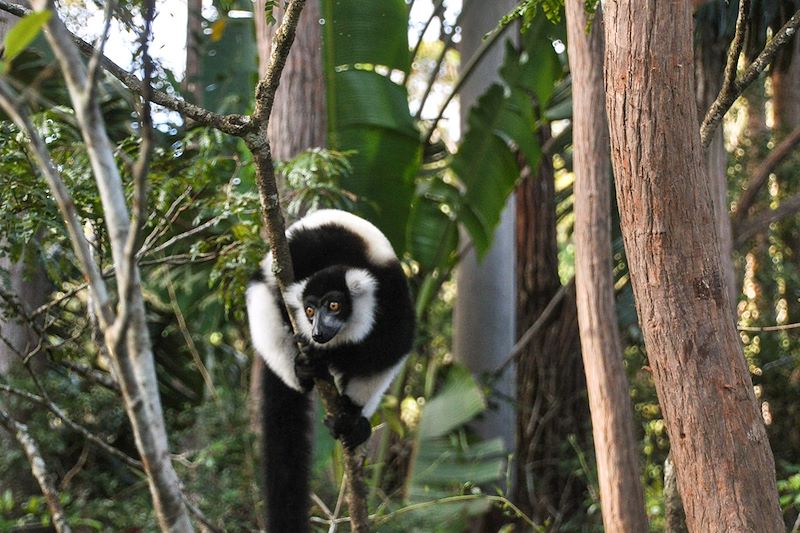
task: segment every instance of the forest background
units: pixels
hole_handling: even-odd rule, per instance
[[[352,210],[376,222],[402,254],[416,300],[419,329],[415,352],[374,419],[365,472],[371,525],[379,531],[543,530],[548,531],[680,531],[684,524],[672,463],[693,530],[740,523],[760,531],[800,529],[800,347],[795,331],[800,313],[800,181],[800,39],[779,36],[799,24],[797,1],[699,2],[668,21],[662,7],[625,32],[620,2],[608,2],[606,19],[581,1],[461,2],[323,0],[305,5],[270,115],[271,51],[297,2],[187,1],[185,65],[158,51],[158,33],[170,31],[166,2],[60,3],[55,16],[1,0],[0,31],[4,40],[0,94],[5,114],[0,125],[0,426],[0,530],[263,530],[258,471],[258,368],[245,329],[243,290],[266,249],[264,176],[274,156],[287,220],[324,205]],[[604,67],[603,35],[621,35],[684,60],[679,68],[659,69],[642,91],[674,90],[641,124],[615,107],[615,96],[638,94],[617,71],[638,72],[617,38],[608,41]],[[342,451],[320,426],[315,434],[312,524],[321,531],[347,530]],[[83,58],[65,53],[74,41],[59,29],[60,18],[74,34],[118,54],[103,32],[124,35],[130,47],[114,58],[134,75],[78,43]],[[652,199],[625,180],[637,163],[654,189]],[[647,23],[678,40],[648,38]],[[745,486],[726,501],[731,478]],[[723,510],[707,517],[697,504]]]

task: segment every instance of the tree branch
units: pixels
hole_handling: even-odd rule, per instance
[[[0,407],[0,424],[13,434],[27,456],[33,474],[46,500],[52,523],[58,533],[71,533],[71,529],[66,520],[66,516],[60,502],[59,496],[51,475],[35,441],[28,432],[27,426],[13,419],[4,409]]]
[[[797,145],[800,144],[800,126],[798,126],[782,140],[764,160],[759,165],[751,176],[741,196],[736,204],[736,210],[732,216],[732,221],[734,225],[740,225],[746,217],[750,209],[754,204],[758,194],[768,180],[770,174],[789,156]]]
[[[766,45],[762,51],[750,65],[740,79],[727,86],[727,91],[725,84],[717,98],[704,117],[700,132],[703,148],[707,148],[711,141],[714,131],[724,116],[735,101],[741,94],[771,62],[780,47],[789,42],[800,26],[800,10],[798,10],[775,35],[773,39]],[[731,53],[734,52],[735,38],[731,48]],[[737,36],[739,32],[739,22],[737,18]],[[740,4],[740,18],[742,15],[742,9]],[[726,77],[728,72],[728,65],[726,65]],[[729,62],[732,57],[729,53]],[[746,0],[742,0],[743,5]]]
[[[153,127],[150,102],[152,94],[151,81],[153,66],[148,47],[155,11],[154,0],[145,0],[143,5],[144,27],[140,39],[140,48],[143,64],[143,83],[142,100],[139,105],[139,118],[141,142],[137,159],[133,166],[132,173],[134,188],[130,226],[123,250],[123,256],[118,275],[118,284],[120,291],[115,328],[121,332],[125,330],[130,316],[129,304],[134,286],[134,277],[131,275],[136,267],[137,257],[136,249],[142,230],[147,200],[147,180],[153,145]],[[94,54],[91,59],[97,58],[99,54]],[[123,337],[119,335],[117,341]]]
[[[767,230],[771,224],[796,213],[800,210],[800,192],[794,195],[782,200],[779,206],[774,209],[765,209],[755,214],[749,218],[735,225],[733,229],[734,235],[734,246],[738,247],[742,245],[749,239],[761,232]]]

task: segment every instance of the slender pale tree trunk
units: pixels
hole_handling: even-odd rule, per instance
[[[497,369],[509,355],[515,340],[514,253],[514,201],[510,199],[495,232],[492,247],[479,262],[473,249],[469,249],[459,264],[456,274],[457,285],[460,289],[454,310],[454,328],[453,349],[455,357],[477,375]],[[493,28],[496,22],[516,4],[513,0],[498,0],[491,2],[468,0],[464,2],[461,18],[462,40],[459,46],[463,66],[480,47],[484,35]],[[462,128],[466,127],[469,110],[483,92],[498,79],[498,70],[503,60],[503,47],[497,46],[486,54],[462,89],[459,97]],[[502,437],[508,448],[514,444],[514,410],[510,402],[499,401],[490,415],[476,422],[474,429],[485,439]],[[501,396],[514,397],[514,381],[513,368],[509,367],[494,385]]]
[[[671,2],[611,0],[606,3],[606,100],[610,127],[612,155],[622,227],[636,303],[660,404],[664,415],[689,529],[700,532],[776,532],[784,530],[777,498],[774,462],[730,309],[731,302],[720,260],[719,236],[698,132],[699,126],[694,95],[691,2]]]
[[[603,71],[603,36],[602,15],[599,5],[589,35],[583,0],[567,0],[566,9],[570,67],[573,91],[573,149],[575,180],[574,192],[575,196],[576,296],[582,353],[590,406],[604,527],[606,531],[640,533],[648,528],[640,476],[638,446],[633,429],[633,411],[622,356],[622,349],[616,318],[612,264],[610,201],[611,180],[608,130],[604,102]]]

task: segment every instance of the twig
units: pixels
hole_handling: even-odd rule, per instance
[[[85,99],[88,103],[95,98],[97,87],[98,68],[100,59],[104,54],[104,50],[108,39],[112,17],[117,5],[116,0],[107,0],[104,9],[104,23],[99,42],[91,56],[87,69],[88,89]]]
[[[63,360],[56,363],[62,365],[79,374],[88,380],[112,391],[119,393],[120,391],[119,386],[111,375],[69,360]]]
[[[748,212],[755,202],[756,197],[767,181],[770,175],[775,169],[779,165],[792,153],[794,149],[800,142],[800,125],[784,138],[758,166],[753,173],[736,205],[736,210],[732,217],[732,221],[734,225],[742,223]]]
[[[737,329],[744,332],[767,332],[782,331],[800,328],[800,323],[791,323],[787,324],[767,326],[738,326]]]
[[[411,58],[412,62],[416,58],[423,41],[423,37],[435,17],[439,16],[444,0],[437,0],[433,7],[433,10],[430,16],[427,20],[422,30],[419,34],[417,42],[411,54]],[[405,81],[406,85],[407,85],[412,76],[408,75]],[[444,27],[442,19],[442,29]]]
[[[71,529],[66,520],[66,516],[60,502],[58,493],[51,475],[36,442],[28,432],[27,426],[13,419],[4,409],[0,408],[0,424],[13,434],[27,456],[33,474],[38,483],[47,503],[53,525],[58,533],[71,533]]]
[[[177,320],[179,328],[194,362],[214,400],[218,401],[219,397],[211,377],[202,360],[202,358],[192,338],[185,319],[179,304],[169,270],[167,268],[166,284],[172,308]]]
[[[224,533],[226,530],[217,526],[207,517],[205,515],[199,507],[192,502],[190,498],[183,492],[181,493],[184,504],[192,515],[210,531],[213,533]]]
[[[566,294],[568,288],[571,288],[574,284],[574,277],[567,284],[560,287],[550,300],[532,325],[528,328],[514,345],[506,359],[494,372],[498,375],[502,374],[508,365],[515,360],[519,356],[529,343],[538,333],[551,317],[556,308],[561,302]]]
[[[750,65],[740,79],[732,83],[727,91],[723,89],[704,117],[700,131],[703,148],[707,148],[711,141],[714,131],[724,116],[735,101],[741,94],[771,62],[778,50],[791,40],[800,25],[800,10],[798,10],[784,25]]]
[[[141,140],[139,154],[132,170],[134,189],[130,223],[122,254],[117,281],[120,296],[117,308],[117,317],[114,326],[117,342],[122,342],[130,315],[129,304],[135,284],[134,272],[137,260],[136,247],[142,231],[144,215],[147,201],[147,177],[153,149],[153,127],[150,102],[152,94],[151,81],[153,66],[148,47],[155,13],[154,0],[145,0],[143,4],[144,28],[139,41],[143,64],[143,82],[139,114],[140,134]],[[99,57],[101,53],[93,55],[93,59]]]

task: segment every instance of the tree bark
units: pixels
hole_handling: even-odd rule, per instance
[[[638,459],[638,444],[634,436],[633,412],[622,354],[622,347],[616,320],[612,263],[610,202],[611,174],[608,131],[604,103],[603,72],[602,68],[604,51],[602,14],[599,6],[588,36],[583,0],[567,0],[566,9],[569,59],[573,90],[573,152],[574,162],[576,295],[582,354],[590,406],[604,527],[606,531],[639,533],[648,530]]]
[[[304,149],[326,145],[327,121],[325,98],[325,87],[322,64],[321,27],[319,21],[321,17],[319,0],[308,1],[299,20],[294,43],[285,65],[269,124],[269,135],[274,159],[285,162]],[[256,0],[254,8],[260,75],[264,76],[269,62],[271,45],[277,25],[269,25],[263,15],[265,0]],[[283,10],[277,8],[273,14],[280,20]]]
[[[576,306],[574,290],[568,290],[543,325],[523,349],[517,361],[517,430],[512,501],[539,524],[549,521],[551,530],[557,531],[564,521],[582,510],[587,496],[585,483],[566,462],[575,454],[569,439],[574,436],[580,449],[589,447],[589,421],[585,380],[581,365]],[[538,319],[561,288],[558,269],[555,217],[555,196],[552,163],[546,156],[536,169],[524,168],[522,182],[516,191],[517,309],[517,328],[521,335]],[[544,127],[542,142],[550,136]]]
[[[720,260],[719,238],[698,131],[699,126],[694,98],[691,3],[687,2],[632,2],[613,0],[606,3],[606,100],[610,126],[612,156],[622,228],[633,289],[657,392],[666,424],[690,531],[742,531],[777,532],[784,529],[778,504],[774,461],[730,310],[731,303]]]
[[[800,39],[796,34],[791,41],[780,51],[770,74],[773,95],[772,100],[772,113],[774,128],[779,134],[778,139],[800,125]]]

